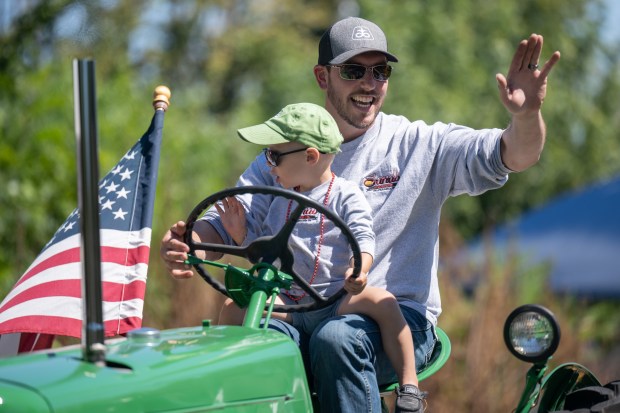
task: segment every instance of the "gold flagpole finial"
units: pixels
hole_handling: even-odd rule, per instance
[[[169,88],[163,85],[160,85],[155,88],[153,95],[153,106],[155,110],[161,110],[166,111],[170,103],[169,102],[171,96],[171,92]]]

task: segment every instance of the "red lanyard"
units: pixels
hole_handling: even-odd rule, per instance
[[[324,236],[324,224],[325,218],[324,214],[321,214],[320,223],[320,233],[315,260],[313,274],[309,282],[310,286],[312,284],[317,275],[319,266],[319,259],[321,251],[321,248]],[[329,199],[335,178],[335,175],[332,171],[332,177],[324,198],[323,206],[327,207]],[[301,296],[294,296],[285,291],[285,293],[288,297],[294,301],[298,301],[307,295],[305,291]],[[292,206],[292,200],[289,200],[286,216],[285,220],[288,221],[290,213]]]

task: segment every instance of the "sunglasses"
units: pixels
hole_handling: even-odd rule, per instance
[[[268,148],[264,148],[263,150],[268,165],[272,167],[277,167],[279,164],[282,157],[286,155],[298,152],[304,151],[308,148],[297,149],[285,152],[279,152]]]
[[[378,81],[387,81],[391,75],[392,70],[392,66],[386,64],[367,67],[359,64],[342,64],[338,65],[327,65],[329,66],[339,68],[340,77],[345,80],[358,80],[363,78],[368,70],[371,70],[373,78]]]

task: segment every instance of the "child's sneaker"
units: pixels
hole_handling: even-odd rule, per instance
[[[417,386],[410,384],[405,384],[396,389],[396,394],[397,396],[395,406],[395,413],[424,413],[424,400],[426,397],[427,393],[419,390]]]

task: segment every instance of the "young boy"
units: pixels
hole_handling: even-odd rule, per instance
[[[357,278],[351,277],[353,271],[348,243],[334,225],[315,210],[305,210],[288,240],[295,255],[294,272],[307,276],[306,280],[323,295],[330,296],[344,286],[348,294],[329,307],[315,311],[287,314],[274,312],[273,316],[286,321],[310,334],[318,324],[328,318],[349,313],[364,314],[374,319],[380,327],[383,345],[396,372],[401,385],[418,385],[411,332],[393,295],[383,289],[366,286],[367,276],[373,261],[374,245],[371,210],[360,188],[354,184],[336,176],[331,170],[331,164],[343,140],[335,120],[323,107],[308,103],[287,105],[275,116],[264,123],[238,130],[239,137],[249,142],[268,146],[264,151],[267,164],[277,183],[286,189],[295,190],[333,210],[345,221],[359,243],[362,253],[362,271]],[[247,214],[238,199],[230,197],[215,205],[225,229],[238,245],[247,244],[257,237],[277,233],[289,216],[293,201],[278,197],[274,199],[263,222],[253,222],[251,211]],[[243,312],[229,299],[221,311],[220,324],[241,324]],[[304,302],[305,293],[296,288],[279,296],[279,303]],[[401,411],[419,411],[406,409],[407,400],[400,400]]]

